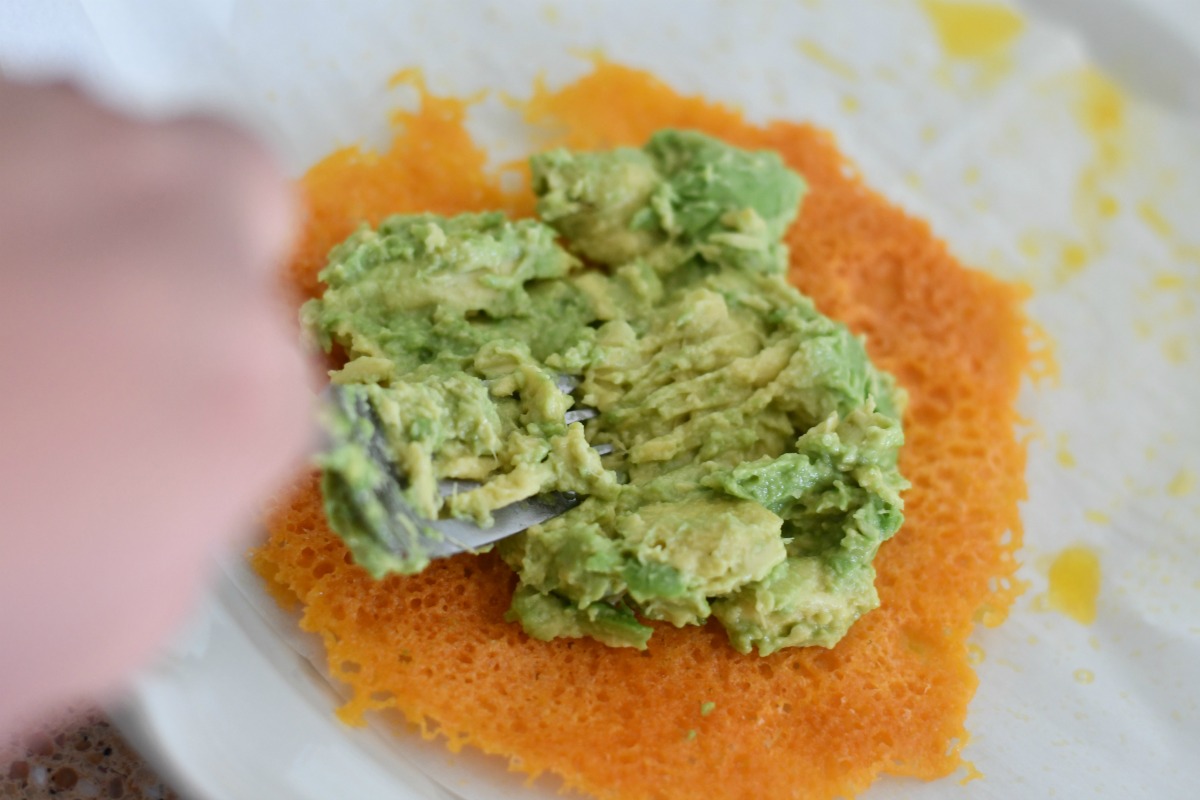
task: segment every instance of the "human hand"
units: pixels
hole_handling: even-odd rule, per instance
[[[283,319],[272,270],[291,238],[296,208],[287,184],[264,151],[231,127],[209,120],[134,121],[105,110],[69,88],[21,86],[0,81],[0,368],[5,378],[0,408],[0,726],[65,694],[104,692],[148,655],[195,598],[212,553],[246,530],[252,513],[304,442],[306,409],[302,360]]]

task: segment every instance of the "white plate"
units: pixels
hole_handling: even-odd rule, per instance
[[[1079,106],[1105,85],[1081,77],[1085,62],[1081,41],[1050,25],[1030,23],[1005,57],[973,61],[948,59],[919,4],[897,0],[736,3],[669,0],[652,3],[553,4],[539,0],[401,6],[384,0],[336,3],[217,0],[198,4],[92,0],[46,6],[23,0],[27,36],[0,29],[0,55],[7,65],[33,69],[57,59],[122,101],[153,110],[206,104],[237,116],[263,133],[296,172],[339,143],[385,140],[387,108],[412,98],[386,89],[386,77],[403,66],[422,65],[435,90],[464,94],[486,87],[525,95],[538,73],[557,86],[590,69],[578,51],[601,47],[612,60],[648,68],[679,89],[738,104],[754,119],[806,119],[831,127],[873,185],[931,222],[966,262],[1036,285],[1029,310],[1056,342],[1061,381],[1026,389],[1020,408],[1032,420],[1024,577],[1032,585],[1001,629],[979,631],[981,685],[967,721],[974,738],[964,753],[986,776],[961,787],[953,778],[926,785],[884,778],[868,798],[1188,797],[1192,784],[1182,767],[1200,748],[1200,690],[1193,678],[1200,661],[1200,498],[1187,479],[1200,472],[1200,369],[1200,267],[1193,221],[1200,217],[1200,137],[1178,117],[1134,102],[1099,142],[1079,124]],[[553,784],[526,785],[497,759],[449,753],[403,730],[343,728],[331,714],[339,699],[314,667],[321,654],[268,599],[240,561],[227,566],[194,623],[161,663],[138,680],[121,715],[122,729],[198,796],[221,800],[376,798],[550,798]],[[1171,26],[1124,2],[1086,5],[1088,34],[1095,42],[1131,42],[1166,74],[1195,75],[1187,45],[1190,0],[1157,0]],[[1048,557],[1073,542],[1098,551],[1104,574],[1098,621],[1090,627],[1036,609]],[[508,157],[526,144],[512,111],[492,100],[471,117],[472,129]],[[1086,173],[1120,200],[1121,213],[1099,220],[1079,188]],[[1069,245],[1087,253],[1087,269],[1065,270],[1058,256]],[[1122,152],[1121,166],[1097,173],[1100,144]],[[1194,83],[1159,91],[1188,108]],[[1085,4],[1054,0],[1060,15],[1085,11]],[[1140,86],[1162,79],[1145,70],[1131,79]]]

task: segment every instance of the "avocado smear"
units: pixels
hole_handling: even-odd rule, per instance
[[[862,342],[787,283],[784,232],[795,217],[807,185],[773,153],[744,151],[693,131],[663,130],[641,148],[594,152],[548,151],[530,159],[539,220],[510,221],[500,213],[398,215],[356,232],[332,250],[321,276],[327,291],[301,309],[304,327],[327,352],[337,344],[349,359],[330,379],[367,395],[386,434],[409,503],[422,517],[453,516],[489,525],[492,511],[536,493],[571,490],[587,497],[571,511],[499,543],[499,553],[520,578],[507,616],[534,638],[590,637],[611,646],[646,647],[653,619],[681,626],[718,619],[736,650],[767,655],[787,646],[833,646],[860,616],[878,605],[872,561],[880,545],[901,527],[904,480],[898,470],[903,392],[868,360]],[[343,508],[345,493],[325,492],[328,516],[359,562],[376,576],[421,570],[429,559],[384,557]],[[479,488],[439,498],[438,479],[478,480]],[[357,461],[346,457],[325,460],[322,469],[346,482]],[[565,425],[563,415],[575,403],[600,410],[597,418]],[[580,377],[573,397],[555,387],[561,374]],[[615,449],[603,458],[591,447],[602,442]]]

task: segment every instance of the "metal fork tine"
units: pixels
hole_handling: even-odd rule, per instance
[[[579,422],[598,417],[600,412],[596,409],[587,407],[581,407],[567,411],[564,415],[564,421],[568,424]]]
[[[494,525],[485,529],[466,521],[453,519],[436,521],[430,525],[445,537],[441,540],[425,540],[422,544],[431,558],[448,556],[467,551],[476,550],[557,516],[580,504],[584,498],[580,496],[566,493],[550,493],[529,498],[506,506],[493,512]]]
[[[439,495],[442,497],[452,496],[478,488],[483,485],[477,481],[454,479],[443,479],[438,482]]]
[[[565,374],[559,374],[555,380],[555,384],[559,390],[565,394],[572,394],[582,381],[576,376]]]
[[[485,529],[464,520],[427,520],[417,516],[404,498],[405,482],[390,458],[382,424],[366,393],[345,386],[331,385],[326,392],[326,400],[344,414],[365,424],[350,424],[347,438],[363,451],[380,469],[381,481],[368,491],[354,492],[359,520],[371,530],[379,543],[398,555],[407,556],[417,547],[434,558],[478,549],[566,512],[586,499],[573,493],[547,493],[516,502],[493,512],[494,525]],[[478,488],[483,484],[475,481],[447,479],[438,482],[439,494],[444,497]],[[565,413],[564,420],[568,425],[597,417],[599,410],[580,406]],[[554,382],[561,391],[570,395],[580,384],[580,379],[570,375],[559,375]],[[613,445],[605,443],[592,448],[602,456],[613,453]]]

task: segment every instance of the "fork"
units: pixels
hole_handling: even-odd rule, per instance
[[[347,445],[366,455],[376,477],[370,489],[355,485],[335,470],[326,472],[327,477],[341,481],[341,488],[349,497],[359,523],[370,531],[375,541],[400,558],[406,559],[418,552],[430,558],[440,558],[477,550],[564,513],[582,502],[584,498],[575,492],[556,492],[537,495],[493,511],[493,526],[483,528],[469,521],[454,519],[430,520],[417,515],[404,498],[403,491],[406,482],[389,456],[387,443],[376,411],[365,395],[347,386],[332,384],[324,391],[323,405],[332,419],[326,419],[326,454]],[[479,482],[460,480],[441,480],[438,493],[444,497],[479,487]],[[564,421],[568,424],[593,418],[599,413],[595,408],[580,407],[566,411]],[[560,391],[570,395],[580,382],[574,376],[560,375],[555,382]],[[612,444],[599,444],[592,448],[601,455],[612,453]]]

